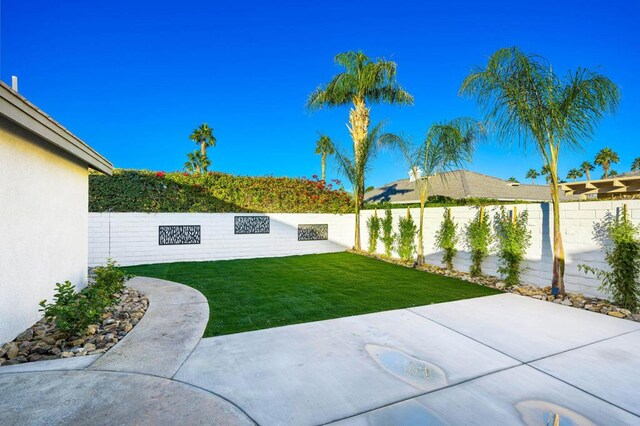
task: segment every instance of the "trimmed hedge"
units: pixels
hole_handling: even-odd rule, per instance
[[[178,172],[157,172],[142,170],[123,170],[119,169],[111,176],[93,173],[89,177],[89,212],[238,212],[345,213],[353,212],[353,204],[350,195],[342,189],[333,190],[333,185],[340,185],[339,180],[327,185],[323,182],[316,179],[295,178],[234,176],[229,174],[210,172],[200,175]]]

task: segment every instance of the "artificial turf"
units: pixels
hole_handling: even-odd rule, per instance
[[[281,257],[203,262],[186,262],[133,266],[124,268],[129,274],[153,277],[186,284],[202,292],[209,302],[210,316],[204,337],[208,337],[307,322],[450,301],[495,294],[499,291],[460,280],[416,270],[347,252],[336,253]]]

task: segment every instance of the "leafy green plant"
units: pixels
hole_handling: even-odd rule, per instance
[[[397,251],[400,258],[406,261],[411,261],[416,250],[416,246],[415,241],[417,233],[417,227],[412,218],[408,208],[406,217],[400,217],[399,221],[397,241],[398,247]]]
[[[484,210],[484,206],[480,206],[474,219],[466,225],[464,236],[464,241],[466,246],[470,252],[471,256],[470,276],[476,277],[482,275],[482,264],[488,255],[490,246],[493,240],[491,232],[491,228],[489,219]]]
[[[395,236],[393,233],[393,219],[391,207],[388,203],[385,208],[385,215],[383,219],[381,219],[382,235],[381,239],[384,245],[385,253],[388,257],[392,255],[394,240],[395,242]]]
[[[264,176],[260,177],[238,176],[215,172],[195,174],[179,172],[154,172],[142,170],[126,170],[118,169],[110,176],[99,174],[89,174],[89,211],[95,212],[232,212],[349,213],[353,213],[353,201],[350,195],[343,189],[340,181],[335,179],[327,183],[316,178],[291,178]]]
[[[117,299],[116,293],[122,291],[127,277],[122,271],[117,268],[114,261],[109,260],[106,266],[95,269],[96,278],[95,283],[79,292],[75,292],[75,286],[68,281],[62,284],[57,282],[53,302],[48,304],[46,299],[39,303],[46,320],[54,322],[58,330],[64,332],[69,336],[81,335],[89,325],[97,322],[108,307],[116,303]]]
[[[453,270],[453,259],[457,252],[456,245],[458,241],[457,226],[451,216],[451,211],[449,208],[445,208],[441,225],[435,236],[435,247],[444,251],[443,258],[443,262],[448,270]]]
[[[370,217],[367,221],[367,225],[369,234],[369,252],[375,253],[377,249],[377,242],[380,236],[381,220],[377,215],[377,210],[374,210],[374,215]]]
[[[494,230],[496,238],[497,250],[500,261],[498,272],[505,276],[505,281],[508,286],[519,285],[523,260],[531,241],[531,232],[527,229],[528,217],[528,210],[518,216],[515,206],[511,216],[503,206],[494,218]]]
[[[586,265],[578,265],[578,268],[587,273],[594,273],[602,282],[600,289],[610,295],[616,305],[634,311],[639,308],[640,292],[640,226],[636,226],[628,220],[625,205],[622,217],[614,219],[611,215],[605,217],[602,223],[597,224],[594,233],[604,251],[606,260],[611,270],[606,271]]]

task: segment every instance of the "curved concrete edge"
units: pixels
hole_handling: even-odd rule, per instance
[[[88,355],[69,358],[63,358],[43,361],[31,362],[1,367],[0,368],[0,374],[14,373],[31,372],[56,371],[65,370],[76,370],[86,368],[94,362],[102,355],[98,354],[95,355]]]
[[[82,370],[78,371],[55,371],[0,375],[0,424],[124,424],[165,425],[185,424],[204,425],[218,424],[225,425],[251,425],[255,424],[243,411],[228,401],[205,390],[176,381],[142,374]]]
[[[200,292],[186,285],[159,279],[144,277],[135,277],[128,281],[127,285],[145,294],[149,300],[149,307],[141,320],[121,341],[93,363],[87,369],[138,373],[169,378],[173,377],[180,367],[189,356],[201,339],[209,318],[209,309],[207,300]]]

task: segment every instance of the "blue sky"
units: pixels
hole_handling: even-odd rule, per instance
[[[182,168],[187,153],[196,147],[187,137],[196,126],[205,121],[214,128],[219,145],[211,151],[214,170],[247,175],[308,176],[319,173],[319,157],[313,154],[317,132],[325,132],[345,147],[350,141],[345,125],[348,107],[310,113],[303,108],[309,92],[341,70],[332,63],[334,54],[348,50],[362,50],[370,56],[391,59],[398,63],[398,81],[416,97],[414,107],[372,106],[373,121],[387,120],[386,130],[420,139],[432,122],[464,115],[480,117],[473,101],[457,96],[461,82],[474,65],[483,65],[489,55],[499,48],[514,45],[547,57],[559,74],[578,67],[596,68],[621,86],[622,100],[616,115],[605,118],[585,151],[563,153],[560,174],[594,156],[601,147],[610,146],[620,154],[621,164],[613,166],[618,172],[627,171],[633,158],[640,156],[638,136],[640,129],[640,2],[636,0],[598,2],[578,1],[493,2],[471,1],[422,2],[330,1],[307,2],[133,1],[88,2],[84,1],[3,0],[1,13],[0,76],[7,83],[13,74],[19,76],[21,93],[113,162],[117,167],[174,170]],[[536,151],[524,152],[519,146],[491,141],[480,146],[469,169],[505,178],[513,175],[523,181],[527,169],[541,164]],[[373,165],[367,184],[377,185],[406,176],[406,168],[398,154],[382,153]],[[336,177],[335,167],[329,166],[329,178]]]

